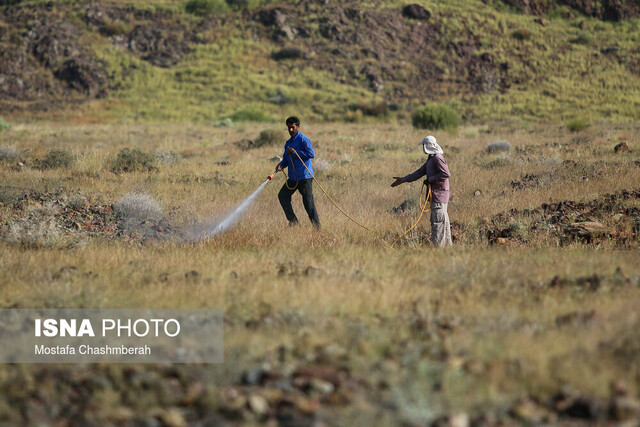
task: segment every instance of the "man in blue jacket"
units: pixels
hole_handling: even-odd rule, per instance
[[[286,119],[286,125],[291,138],[286,142],[282,161],[276,167],[276,172],[288,167],[288,178],[278,194],[278,198],[290,225],[294,225],[298,224],[298,220],[292,208],[291,199],[294,192],[299,191],[302,197],[304,207],[312,223],[315,227],[320,228],[320,223],[314,201],[312,185],[313,175],[313,171],[311,163],[311,159],[315,157],[315,152],[308,137],[299,132],[300,122],[297,117],[293,116]],[[303,164],[300,159],[305,163]]]

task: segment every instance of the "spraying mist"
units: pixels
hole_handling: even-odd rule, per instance
[[[187,242],[193,242],[212,237],[218,234],[225,232],[241,218],[245,213],[247,209],[253,202],[258,195],[262,192],[269,180],[268,180],[263,183],[249,196],[243,201],[225,218],[221,221],[217,220],[207,220],[196,224],[190,227],[184,234],[184,240]]]

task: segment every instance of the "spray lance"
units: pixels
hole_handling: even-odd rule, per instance
[[[276,167],[275,171],[267,177],[267,181],[271,181],[275,176],[277,173],[278,172],[282,170],[281,166],[278,170],[278,167]]]

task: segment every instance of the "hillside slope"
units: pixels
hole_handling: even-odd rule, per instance
[[[640,62],[638,6],[631,2],[561,0],[557,2],[525,0],[450,2],[421,1],[411,5],[394,1],[345,3],[327,0],[304,0],[296,2],[262,2],[257,6],[229,7],[225,3],[203,1],[199,4],[222,5],[210,11],[195,10],[182,1],[144,2],[24,2],[4,7],[0,13],[0,114],[15,120],[29,116],[88,121],[135,121],[214,122],[226,119],[271,120],[293,112],[317,120],[343,120],[406,119],[416,107],[431,102],[446,103],[458,110],[465,120],[474,122],[512,118],[551,121],[580,117],[589,120],[630,121],[640,115]]]

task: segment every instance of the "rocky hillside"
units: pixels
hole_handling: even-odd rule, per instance
[[[447,103],[457,109],[465,119],[476,121],[514,117],[537,120],[569,119],[578,116],[593,120],[628,121],[640,115],[640,50],[637,38],[640,5],[630,0],[487,0],[444,5],[430,1],[401,4],[393,2],[340,2],[329,0],[264,2],[254,7],[227,0],[228,8],[194,9],[194,2],[11,2],[0,9],[0,115],[12,118],[30,115],[108,119],[191,121],[218,121],[225,118],[270,120],[292,110],[320,120],[362,120],[408,116],[415,108],[429,102]]]

